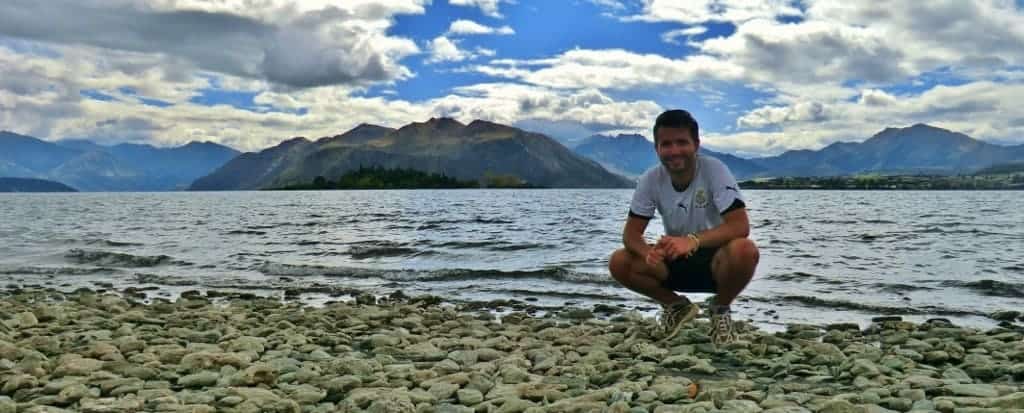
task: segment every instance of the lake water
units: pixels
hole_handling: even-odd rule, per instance
[[[152,294],[172,296],[182,291],[214,289],[281,295],[287,289],[303,291],[299,299],[321,302],[354,289],[382,295],[399,289],[409,295],[432,294],[452,300],[478,301],[513,299],[543,308],[600,304],[653,311],[653,303],[611,282],[606,267],[608,254],[618,246],[632,190],[434,190],[426,191],[1,194],[0,204],[0,286],[45,285],[69,290],[80,287],[150,287]],[[900,315],[919,322],[935,316],[982,328],[996,325],[986,314],[996,310],[1024,309],[1024,192],[904,191],[745,191],[752,225],[751,238],[760,246],[762,259],[753,282],[735,307],[736,316],[772,330],[790,323],[866,322],[875,315]],[[656,239],[663,229],[657,219],[649,225],[648,238]]]

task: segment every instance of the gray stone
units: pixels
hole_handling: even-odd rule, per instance
[[[856,376],[862,376],[870,378],[877,376],[880,374],[879,368],[871,361],[866,359],[859,359],[855,360],[851,369],[850,368],[850,373]]]
[[[654,391],[657,395],[658,399],[663,402],[668,403],[687,398],[690,396],[686,385],[678,383],[663,383],[650,386],[650,390]]]
[[[455,384],[442,382],[439,382],[434,384],[429,388],[428,392],[432,395],[439,400],[444,400],[449,399],[459,390],[460,386]]]
[[[23,312],[16,314],[14,318],[17,323],[19,328],[31,328],[37,326],[39,323],[34,313],[30,312]]]
[[[189,388],[207,387],[216,385],[220,377],[219,373],[210,371],[204,371],[197,373],[183,376],[178,379],[178,384],[184,387]]]
[[[65,405],[73,403],[87,397],[98,397],[99,393],[98,388],[94,393],[90,388],[83,384],[72,384],[62,389],[57,395],[57,400],[60,404]]]
[[[104,362],[96,359],[76,357],[66,357],[63,361],[55,370],[53,375],[54,377],[75,376],[88,376],[92,373],[102,369]]]
[[[749,400],[727,400],[722,403],[722,410],[737,413],[756,413],[764,411],[756,402]]]
[[[127,396],[123,398],[112,398],[82,399],[79,403],[79,410],[84,413],[111,413],[134,412],[141,411],[145,402],[139,398],[131,396]]]
[[[17,404],[10,398],[6,396],[0,396],[0,413],[17,413]]]
[[[455,405],[447,403],[443,403],[437,407],[436,413],[474,413],[476,410],[470,407],[459,405]]]
[[[990,406],[995,408],[1012,409],[1024,409],[1024,392],[1016,392],[1011,394],[1010,394],[993,399],[990,402]]]
[[[958,396],[981,397],[999,397],[999,392],[994,386],[985,384],[953,384],[953,385],[946,386],[951,393]]]
[[[861,413],[863,409],[846,400],[832,400],[825,403],[817,412],[820,413]]]
[[[478,390],[470,388],[465,389],[461,389],[457,391],[457,398],[460,403],[465,406],[473,406],[483,402],[484,398],[483,393]]]

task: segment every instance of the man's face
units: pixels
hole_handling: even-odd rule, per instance
[[[687,129],[681,128],[659,127],[658,131],[656,149],[657,154],[661,162],[670,173],[685,173],[695,167],[696,161],[696,156],[699,145],[694,140]]]

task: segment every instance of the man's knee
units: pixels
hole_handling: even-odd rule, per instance
[[[745,238],[740,238],[730,242],[728,246],[728,255],[731,261],[737,264],[756,265],[759,261],[759,251],[756,245],[752,240]]]
[[[630,254],[626,249],[618,249],[612,253],[609,259],[609,270],[613,278],[618,279],[622,277],[627,276],[630,270],[630,263],[631,259]]]

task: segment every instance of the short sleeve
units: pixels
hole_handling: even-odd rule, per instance
[[[720,214],[723,214],[729,210],[738,202],[743,205],[744,201],[738,185],[733,175],[726,165],[717,159],[710,163],[713,171],[710,175],[710,189],[712,193],[714,204]]]
[[[636,188],[634,192],[630,206],[630,215],[641,218],[649,219],[654,218],[656,207],[653,179],[652,173],[645,173],[638,179]]]

